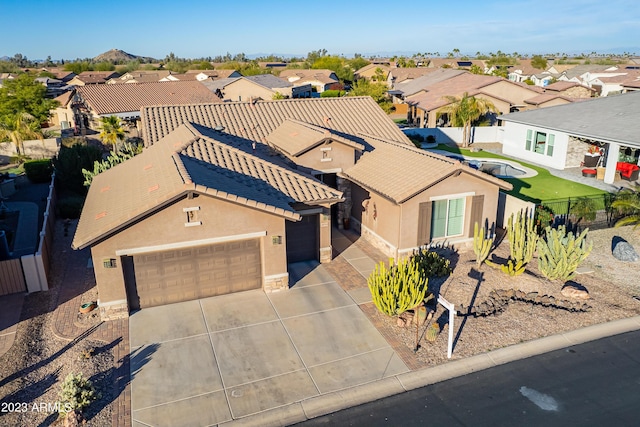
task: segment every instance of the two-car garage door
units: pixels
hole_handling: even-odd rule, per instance
[[[129,303],[132,309],[156,306],[235,292],[261,288],[261,280],[260,243],[258,239],[253,239],[203,246],[191,247],[166,251],[133,255],[133,266],[135,280],[128,280]]]

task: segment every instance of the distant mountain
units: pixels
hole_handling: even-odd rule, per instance
[[[95,62],[125,63],[134,60],[138,59],[142,62],[151,62],[155,61],[153,58],[134,55],[118,49],[112,49],[93,58]]]

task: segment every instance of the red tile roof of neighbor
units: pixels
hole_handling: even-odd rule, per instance
[[[195,81],[155,82],[132,84],[94,85],[83,86],[76,89],[78,95],[99,115],[103,115],[127,112],[139,112],[143,106],[164,104],[168,105],[201,103],[221,101],[217,96],[200,83]]]
[[[292,208],[293,203],[315,204],[342,201],[342,193],[310,177],[233,146],[238,144],[238,138],[224,133],[210,131],[202,133],[200,129],[186,122],[161,140],[138,155],[96,176],[91,185],[73,241],[73,247],[79,249],[89,246],[147,215],[151,211],[167,205],[191,192],[195,192],[248,206],[298,221],[300,215]]]

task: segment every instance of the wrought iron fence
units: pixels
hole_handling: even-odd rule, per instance
[[[610,193],[606,193],[601,195],[550,200],[539,203],[535,207],[542,206],[551,211],[553,215],[553,225],[559,225],[564,224],[573,229],[580,230],[586,228],[593,229],[606,229],[614,226],[616,221],[621,217],[618,211],[612,208],[611,204],[615,198],[615,194]]]

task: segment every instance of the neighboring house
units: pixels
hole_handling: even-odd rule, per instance
[[[558,81],[544,87],[544,93],[552,93],[572,99],[585,99],[593,97],[597,91],[584,85],[574,82],[562,81]]]
[[[640,76],[640,71],[635,70],[623,69],[623,73],[614,75],[602,76],[594,78],[589,81],[590,87],[594,89],[599,96],[603,96],[616,95],[622,93],[624,89],[624,86],[627,82],[637,80]]]
[[[229,78],[212,81],[206,81],[200,82],[206,87],[226,101],[270,100],[279,95],[278,94],[286,98],[306,98],[311,97],[312,89],[311,84],[301,85],[295,85],[284,79],[275,76],[271,74],[265,74],[243,77]]]
[[[61,80],[51,78],[47,77],[38,77],[34,80],[45,86],[47,90],[46,95],[47,97],[54,98],[58,96],[67,90],[67,85]]]
[[[427,67],[432,68],[448,68],[468,70],[474,65],[478,66],[483,72],[486,68],[486,63],[482,60],[471,59],[449,58],[433,58],[427,60]]]
[[[172,71],[164,70],[152,70],[146,71],[133,71],[125,73],[122,75],[108,80],[106,84],[136,83],[142,83],[157,82],[169,75]]]
[[[393,89],[397,85],[403,82],[416,79],[420,77],[431,73],[435,71],[435,68],[422,67],[408,68],[404,67],[402,68],[391,68],[387,77],[387,84],[389,88]]]
[[[518,64],[509,69],[508,78],[509,80],[520,83],[526,80],[531,80],[535,82],[532,77],[535,75],[541,75],[545,70],[540,69],[536,68],[531,65],[531,60],[525,60],[521,59]]]
[[[473,169],[456,160],[417,149],[369,96],[143,107],[141,112],[146,146],[143,153],[97,176],[91,184],[73,242],[74,249],[91,247],[102,318],[125,316],[129,310],[251,289],[275,290],[288,288],[290,263],[302,261],[328,262],[332,259],[331,226],[349,224],[392,258],[405,256],[426,243],[468,244],[473,238],[473,222],[495,224],[500,188],[512,188],[508,183]]]
[[[242,77],[241,73],[235,70],[188,70],[186,74],[194,74],[196,80],[201,81],[216,80],[226,78],[233,78]]]
[[[77,124],[75,120],[76,118],[75,114],[71,105],[74,98],[75,91],[67,91],[55,98],[59,105],[56,109],[51,111],[51,121],[54,126],[60,126],[61,129],[75,129]]]
[[[192,73],[172,73],[159,80],[162,82],[181,81],[198,81],[197,76],[196,74]]]
[[[633,79],[627,81],[622,84],[623,89],[622,92],[625,93],[640,90],[640,79]]]
[[[544,87],[545,87],[551,84],[558,77],[546,72],[542,72],[544,73],[536,74],[530,76],[531,81],[533,82],[535,86]]]
[[[387,92],[391,97],[395,113],[409,116],[409,105],[406,101],[406,99],[419,93],[424,93],[430,90],[431,87],[441,82],[465,73],[466,71],[447,68],[432,69],[429,73],[413,79],[408,79],[401,82],[397,83]]]
[[[390,67],[385,65],[371,63],[354,72],[354,77],[356,80],[361,79],[374,80],[379,74],[382,78],[386,82],[388,74],[390,70]]]
[[[85,71],[87,72],[82,72],[71,79],[68,83],[68,85],[73,86],[82,86],[96,84],[105,84],[109,80],[120,76],[117,72],[103,72]]]
[[[481,97],[491,102],[498,110],[500,114],[505,114],[515,110],[524,110],[536,107],[530,103],[529,105],[526,101],[536,97],[542,92],[542,88],[519,83],[515,83],[501,77],[485,75],[478,75],[465,72],[427,86],[425,90],[404,98],[409,107],[407,119],[417,127],[435,127],[447,125],[444,117],[438,117],[438,110],[449,104],[448,96],[461,97],[466,92],[470,96]]]
[[[640,148],[640,141],[637,137],[640,133],[640,91],[613,97],[594,98],[571,104],[510,114],[500,117],[504,121],[503,144],[503,154],[557,169],[580,167],[589,146],[594,145],[602,147],[605,151],[606,162],[601,165],[606,167],[604,182],[613,183],[620,151],[638,152]]]
[[[78,127],[78,132],[82,133],[87,128],[98,129],[100,118],[113,115],[117,116],[126,121],[133,127],[137,127],[140,116],[140,110],[144,105],[193,104],[200,103],[221,102],[219,98],[196,80],[183,82],[162,82],[131,84],[91,85],[76,88],[73,101],[70,105],[74,120]]]
[[[340,83],[336,73],[330,70],[320,69],[286,69],[279,72],[279,77],[283,78],[296,85],[302,85],[309,84],[314,88],[316,92],[321,93]]]
[[[624,72],[620,72],[618,66],[589,64],[580,64],[582,65],[577,65],[562,72],[557,76],[557,81],[571,81],[591,87],[590,81],[596,78],[606,76],[611,76],[624,74]]]

